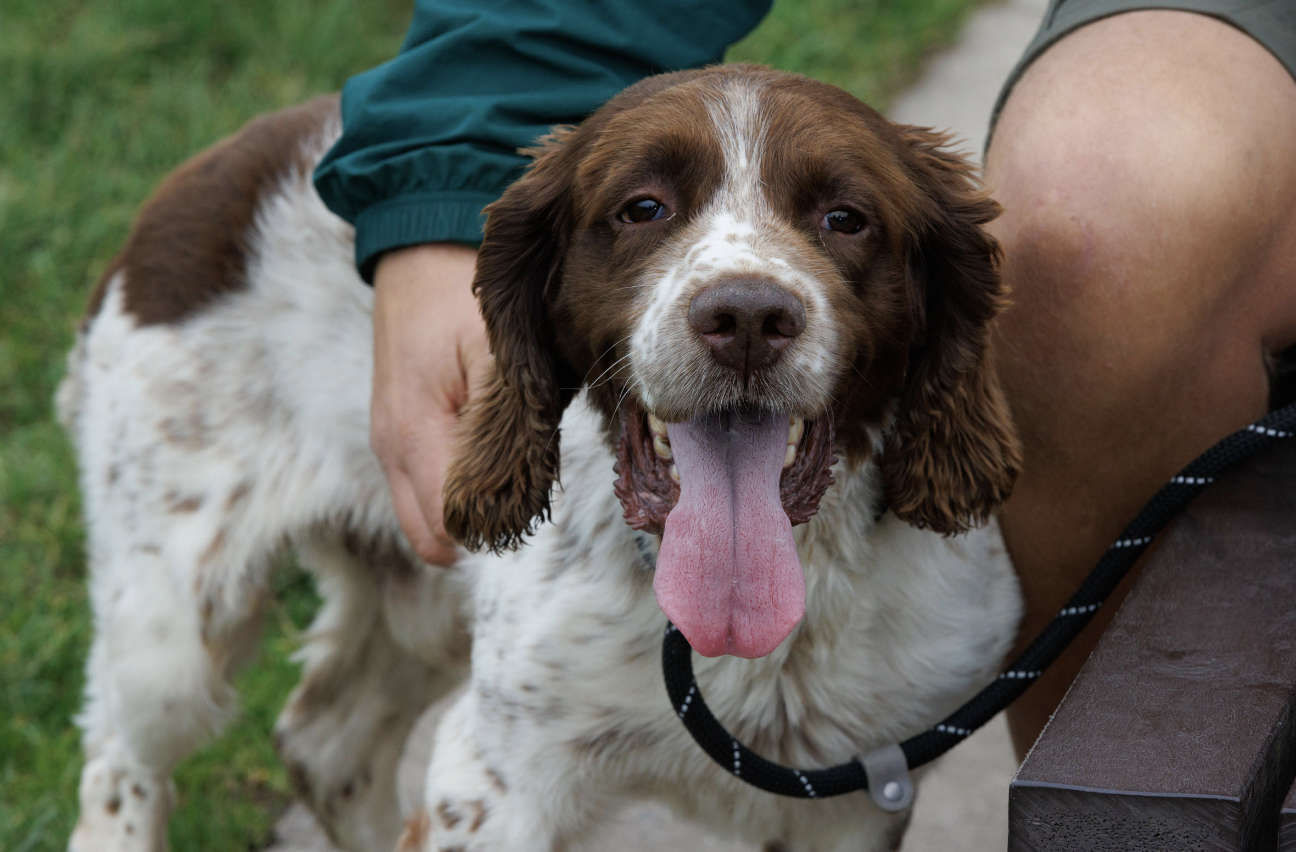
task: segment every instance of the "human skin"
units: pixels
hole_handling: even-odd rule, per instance
[[[1004,248],[1003,274],[1012,304],[999,320],[996,341],[999,371],[1023,441],[1024,469],[1000,520],[1026,599],[1021,648],[1051,620],[1138,508],[1176,471],[1217,439],[1263,414],[1268,396],[1264,358],[1296,340],[1296,85],[1283,66],[1248,36],[1207,16],[1169,11],[1123,13],[1091,24],[1066,37],[1031,64],[1004,105],[987,158],[985,181],[1005,212],[990,226]],[[470,378],[489,358],[481,320],[470,292],[474,251],[464,246],[432,245],[389,251],[377,265],[372,443],[387,474],[402,527],[423,559],[449,565],[455,553],[441,521],[441,488],[451,452],[455,413],[467,398]],[[1114,612],[1127,582],[1065,654],[1007,713],[1019,755],[1030,746]]]
[[[1004,249],[1002,272],[1012,304],[997,322],[998,369],[1025,447],[1023,471],[1000,517],[1003,530],[1027,604],[1018,652],[1054,617],[1125,525],[1165,481],[1221,437],[1265,413],[1269,388],[1264,359],[1296,339],[1296,83],[1278,61],[1244,33],[1207,16],[1173,11],[1140,11],[1102,19],[1066,37],[1033,62],[1004,105],[986,161],[986,183],[1004,211],[991,227]],[[1127,582],[1057,663],[1008,711],[1015,747],[1024,756],[1116,609]]]
[[[381,256],[374,273],[374,366],[371,402],[371,444],[386,475],[398,520],[415,551],[428,562],[449,566],[455,559],[454,543],[445,530],[442,518],[442,488],[450,459],[457,413],[467,399],[472,377],[490,362],[485,330],[471,287],[477,250],[458,244],[423,244],[388,252]]]

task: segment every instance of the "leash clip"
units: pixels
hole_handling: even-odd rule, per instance
[[[898,744],[891,744],[877,749],[859,758],[867,779],[869,795],[877,806],[888,812],[900,812],[910,807],[914,799],[914,787],[910,776],[906,757]]]

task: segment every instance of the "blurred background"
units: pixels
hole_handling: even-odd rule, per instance
[[[127,233],[133,213],[162,175],[188,156],[231,132],[255,114],[337,89],[348,76],[396,53],[411,11],[408,0],[97,0],[5,0],[0,8],[0,484],[0,850],[63,850],[75,813],[80,756],[74,716],[78,708],[90,626],[75,470],[69,447],[52,415],[52,399],[84,300]],[[270,842],[273,824],[289,801],[289,786],[269,740],[273,722],[298,673],[288,657],[316,602],[308,580],[285,564],[262,652],[239,680],[244,712],[222,739],[181,765],[176,776],[181,799],[171,822],[171,845],[178,850],[256,850]],[[883,110],[916,75],[925,57],[952,41],[974,0],[779,0],[763,26],[731,51],[729,59],[766,63],[833,82]]]

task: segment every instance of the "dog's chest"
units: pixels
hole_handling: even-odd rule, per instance
[[[699,686],[714,713],[739,738],[771,760],[812,767],[842,762],[865,750],[912,735],[936,721],[992,676],[1012,639],[1018,613],[1017,585],[994,527],[951,539],[922,532],[889,517],[873,523],[874,488],[868,476],[842,477],[818,517],[799,534],[807,597],[806,618],[775,652],[759,660],[695,658]],[[620,506],[611,494],[612,459],[597,435],[595,418],[577,403],[564,425],[564,489],[555,501],[553,520],[516,554],[478,560],[477,620],[472,676],[483,713],[519,735],[554,738],[581,759],[613,766],[633,785],[652,778],[669,785],[684,776],[708,777],[716,769],[693,743],[670,707],[660,672],[660,648],[666,621],[656,604],[643,542],[622,523]]]

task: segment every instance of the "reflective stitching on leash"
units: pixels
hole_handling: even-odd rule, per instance
[[[682,704],[677,712],[680,718],[684,718],[689,708],[693,698],[697,691],[695,683],[690,685],[688,692]]]
[[[1181,473],[1168,481],[1105,554],[1076,595],[1086,597],[1104,597],[1111,592],[1156,533],[1222,471],[1269,445],[1270,441],[1256,439],[1253,434],[1272,439],[1296,437],[1296,431],[1256,424],[1228,435],[1184,469],[1195,473]],[[964,725],[941,723],[894,746],[902,754],[905,767],[910,771],[939,757],[1011,703],[1052,662],[1083,627],[1085,620],[1062,622],[1063,617],[1088,616],[1103,606],[1101,601],[1064,607],[1049,628],[1004,672],[947,718],[958,718]],[[773,764],[752,753],[753,763],[744,781],[768,792],[810,798],[839,795],[870,788],[866,770],[858,760],[812,772],[822,790],[816,790],[800,770]],[[681,719],[695,697],[702,711],[707,709],[693,677],[690,646],[675,626],[669,625],[663,646],[663,665],[668,693],[676,701],[688,683],[680,711]],[[690,734],[722,767],[727,763],[723,753],[732,748],[734,772],[737,776],[744,747],[707,712],[698,712],[683,721]],[[1290,427],[1296,425],[1296,403],[1268,414],[1264,422]],[[1169,488],[1187,485],[1195,488]]]

